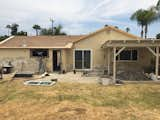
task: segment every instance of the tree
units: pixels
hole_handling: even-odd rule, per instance
[[[139,9],[141,10],[137,10],[135,13],[134,12],[130,18],[130,19],[138,22],[137,23],[140,27],[141,25],[141,36],[143,39],[144,31],[144,27],[145,25],[144,20],[143,16],[144,18],[144,10],[143,9]]]
[[[35,26],[34,24],[32,28],[35,29],[36,33],[36,36],[38,36],[38,33],[41,28],[40,26],[35,24]]]
[[[10,25],[6,25],[6,27],[8,30],[8,36],[9,34],[9,30],[10,28],[11,32],[10,34],[13,35],[17,35],[19,25],[15,23],[14,23]]]
[[[6,25],[6,27],[8,30],[8,36],[9,36],[11,28],[11,25]]]
[[[157,37],[155,38],[160,39],[160,33],[155,36]]]
[[[157,2],[156,8],[157,7],[159,11],[160,9],[160,0]]]
[[[147,38],[148,28],[149,25],[154,22],[158,19],[156,11],[155,11],[151,9],[147,10],[145,10],[145,14],[144,18],[145,24],[145,38]]]
[[[126,29],[126,32],[129,32],[130,30],[130,28],[128,26]]]
[[[11,35],[17,35],[19,25],[15,23],[11,25]]]
[[[66,35],[66,33],[64,32],[62,32],[62,28],[64,28],[60,25],[59,25],[55,27],[54,28],[54,32],[52,32],[52,28],[46,29],[48,28],[45,28],[41,29],[40,34],[43,35]]]
[[[157,13],[152,9],[147,10],[141,9],[137,11],[131,16],[131,20],[136,20],[139,26],[140,24],[141,28],[141,36],[143,39],[143,35],[145,31],[145,38],[147,38],[148,29],[148,25],[154,22],[157,18]]]
[[[27,32],[21,31],[16,34],[19,36],[27,36]]]
[[[66,35],[66,33],[62,32],[63,27],[61,26],[63,25],[59,25],[55,27],[54,28],[54,35]]]
[[[0,42],[8,38],[10,36],[5,35],[4,36],[0,36]]]
[[[52,29],[48,28],[50,29],[45,28],[41,29],[40,34],[41,35],[54,35],[52,33]]]

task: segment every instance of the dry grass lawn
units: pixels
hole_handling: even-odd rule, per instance
[[[24,86],[22,81],[14,81],[10,82],[6,81],[0,81],[0,120],[160,120],[160,84],[131,84],[120,86],[103,86],[94,84],[64,83],[59,83],[54,86],[50,87],[30,86]]]

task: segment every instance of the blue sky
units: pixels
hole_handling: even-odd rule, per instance
[[[20,24],[19,30],[27,31],[29,35],[36,35],[32,28],[33,24],[38,24],[42,27],[51,27],[50,18],[53,18],[55,21],[55,25],[59,24],[63,24],[63,30],[68,34],[86,34],[94,31],[101,28],[106,24],[115,26],[119,26],[120,29],[125,30],[126,27],[130,27],[131,33],[139,35],[140,31],[140,27],[137,26],[136,22],[130,21],[130,17],[132,13],[138,9],[143,8],[145,9],[152,5],[156,4],[158,0],[0,0],[1,9],[0,14],[0,34],[2,35],[7,34],[7,30],[5,27],[7,24],[16,23]],[[160,33],[160,19],[159,21],[149,26],[149,37],[155,37],[156,33]]]

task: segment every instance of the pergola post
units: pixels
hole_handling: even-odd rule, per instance
[[[116,47],[114,47],[113,50],[113,56],[114,54],[113,61],[113,82],[116,83]]]
[[[156,80],[158,80],[159,68],[159,47],[156,47],[156,67],[155,68]]]
[[[107,58],[108,56],[107,67],[108,71],[108,75],[110,75],[110,48],[108,48],[108,54]]]

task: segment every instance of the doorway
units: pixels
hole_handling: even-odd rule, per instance
[[[59,50],[53,50],[53,71],[60,71],[61,69],[61,51]]]

